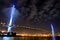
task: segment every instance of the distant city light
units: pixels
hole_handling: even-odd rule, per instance
[[[5,32],[7,32],[3,30],[2,33]]]

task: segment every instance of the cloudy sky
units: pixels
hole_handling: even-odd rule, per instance
[[[54,24],[56,30],[59,31],[60,26],[59,28],[60,24],[60,1],[58,0],[17,0],[13,1],[15,0],[11,1],[13,0],[1,0],[0,3],[0,11],[1,9],[0,14],[0,21],[7,22],[8,20],[8,14],[7,16],[8,12],[7,11],[9,10],[5,10],[5,12],[2,10],[4,9],[8,8],[6,9],[10,8],[13,2],[14,1],[15,6],[16,4],[16,10],[19,11],[15,14],[18,14],[17,18],[15,20],[15,24],[21,25],[25,25],[32,26],[30,25],[35,26],[39,26],[40,27],[49,29],[51,27],[49,27],[51,23]]]

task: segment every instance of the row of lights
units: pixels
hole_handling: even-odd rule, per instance
[[[14,28],[17,27],[21,27],[30,29],[41,30],[38,28],[33,28],[25,26],[21,26],[17,25],[18,26],[14,25],[13,24]],[[6,26],[6,23],[1,22],[0,24],[4,27]],[[1,31],[4,32],[6,31]],[[37,36],[37,35],[36,34],[36,36]],[[46,35],[45,34],[45,36],[46,36]],[[60,35],[59,34],[59,36],[60,36]]]
[[[34,30],[41,30],[43,29],[38,28],[34,28],[25,26],[21,26],[17,25],[18,26],[14,25],[13,26],[14,28],[19,27],[21,27]],[[7,24],[2,22],[0,24],[4,27],[9,25],[5,25]],[[42,30],[44,31],[46,31],[46,30]]]
[[[18,36],[35,36],[46,37],[52,36],[52,34],[15,34]],[[58,36],[60,35],[56,35],[54,36]]]

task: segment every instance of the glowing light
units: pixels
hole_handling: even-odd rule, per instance
[[[12,26],[13,19],[15,8],[14,9],[15,5],[13,5],[13,7],[11,9],[11,13],[10,20],[8,25],[8,29],[7,32],[11,32],[11,27],[12,29],[11,25]],[[12,40],[11,37],[3,37],[2,40]],[[6,34],[5,34],[3,35],[8,35]]]
[[[14,14],[15,8],[14,9],[15,5],[13,5],[11,12],[11,16],[9,24],[10,27],[12,24],[12,22]]]
[[[2,40],[11,40],[11,37],[3,37]]]
[[[15,8],[14,9],[15,5],[12,5],[14,6],[10,9],[12,9],[11,12],[11,16],[10,21],[8,25],[8,29],[7,32],[10,32],[11,31],[11,27],[13,20],[13,19]]]
[[[44,37],[48,37],[52,35],[49,34],[15,34],[18,36],[35,36]]]
[[[57,40],[55,39],[54,30],[53,25],[51,23],[52,34],[52,40]]]
[[[8,32],[11,32],[11,27],[8,27]]]
[[[7,32],[3,30],[2,33],[5,32]]]
[[[3,24],[2,21],[1,24]]]

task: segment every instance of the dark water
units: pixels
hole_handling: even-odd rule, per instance
[[[11,37],[11,40],[52,40],[52,37]],[[56,40],[60,40],[60,37],[56,37]],[[0,37],[0,40],[2,40],[2,37]]]
[[[52,37],[14,37],[14,40],[52,40]],[[56,37],[56,40],[60,40],[60,37]]]

